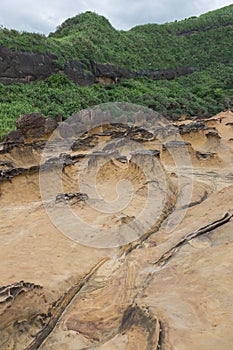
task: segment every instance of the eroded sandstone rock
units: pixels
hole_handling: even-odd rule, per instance
[[[1,150],[0,157],[0,198],[1,208],[0,213],[1,259],[0,270],[2,285],[0,289],[0,348],[16,350],[55,349],[67,350],[90,349],[113,350],[146,349],[201,349],[209,350],[230,349],[233,340],[231,331],[233,310],[231,301],[232,297],[232,199],[233,195],[232,176],[233,147],[230,140],[232,113],[225,113],[223,124],[214,119],[203,121],[200,127],[182,127],[184,140],[178,138],[177,130],[159,120],[157,130],[147,118],[144,125],[134,127],[120,123],[104,123],[87,131],[78,138],[63,139],[57,132],[55,139],[47,140],[42,136],[47,121],[39,116],[36,131],[32,131],[23,117],[17,128],[22,131],[23,142]],[[93,114],[87,112],[82,115],[90,125],[95,124]],[[188,152],[190,162],[178,164]],[[41,189],[42,173],[47,197]],[[122,243],[117,245],[113,238],[115,233]],[[40,166],[41,156],[46,145],[47,151]],[[126,242],[121,239],[128,236],[130,240]],[[103,244],[97,247],[93,242]],[[34,141],[28,141],[34,135]]]

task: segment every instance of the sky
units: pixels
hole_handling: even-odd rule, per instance
[[[0,26],[21,31],[33,32],[47,34],[55,31],[58,26],[67,19],[83,12],[88,11],[92,11],[105,16],[116,29],[128,30],[136,25],[150,23],[164,23],[199,15],[206,12],[232,4],[232,1],[222,0],[194,0],[190,1],[184,0],[93,0],[0,0]]]

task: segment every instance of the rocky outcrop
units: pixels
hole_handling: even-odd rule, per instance
[[[34,113],[26,114],[21,115],[19,119],[17,119],[16,124],[16,129],[5,136],[3,140],[3,143],[5,147],[16,144],[20,144],[27,140],[38,139],[43,139],[54,131],[58,125],[55,119],[49,118],[45,118],[39,111]]]
[[[133,72],[125,68],[117,67],[111,64],[98,63],[93,61],[85,62],[77,60],[72,60],[61,66],[57,61],[57,57],[53,54],[47,53],[45,54],[37,52],[30,53],[28,52],[14,51],[0,45],[0,83],[7,84],[16,83],[14,82],[27,83],[37,80],[43,80],[53,74],[60,73],[64,73],[67,77],[78,85],[82,86],[89,85],[96,83],[108,84],[117,83],[124,79],[136,78],[141,77],[146,77],[153,80],[174,79],[179,76],[190,74],[195,71],[195,67],[179,67],[172,69],[167,69],[158,71],[144,70],[140,70]]]
[[[6,135],[5,135],[3,139],[3,143],[4,147],[5,147],[10,144],[17,145],[17,144],[21,144],[25,141],[24,140],[23,136],[20,130],[14,130],[12,131]]]
[[[14,167],[11,165],[9,165],[6,169],[5,165],[4,167],[0,166],[0,183],[6,181],[10,181],[15,177],[24,174],[30,175],[31,174],[34,172],[38,172],[39,170],[39,166],[33,166],[28,168],[18,167]]]
[[[93,72],[91,64],[83,63],[82,61],[78,61],[72,60],[66,64],[62,70],[67,77],[78,85],[83,86],[90,85],[96,83],[96,78]]]
[[[101,115],[98,109],[97,114],[86,111],[67,126],[74,130],[80,120],[80,128],[89,127],[80,137],[64,137],[56,131],[55,139],[46,140],[46,118],[40,115],[22,117],[17,123],[17,129],[11,138],[14,142],[13,149],[3,149],[0,153],[0,230],[1,234],[0,271],[2,286],[0,290],[0,348],[15,350],[60,349],[121,350],[136,349],[153,350],[178,348],[194,350],[199,349],[230,349],[233,339],[231,331],[233,309],[232,302],[232,235],[233,225],[232,198],[233,194],[232,177],[233,146],[228,140],[231,133],[232,114],[226,113],[222,124],[215,118],[197,125],[188,121],[180,129],[183,133],[179,135],[179,121],[175,129],[156,117],[159,125],[155,125],[149,117],[144,124],[134,125],[107,121],[107,114],[102,116],[102,124],[95,126]],[[190,163],[184,162],[185,150],[189,152]],[[212,147],[210,151],[200,149],[207,143]],[[40,157],[44,147],[48,150],[45,157]],[[23,139],[16,144],[18,134]],[[218,146],[214,154],[213,149],[214,144]],[[170,162],[168,155],[176,162]]]
[[[30,138],[41,138],[44,136],[45,132],[45,117],[40,113],[33,113],[31,114],[25,114],[20,117],[16,122],[16,128],[21,132],[25,139]]]
[[[31,53],[27,52],[13,51],[3,46],[0,46],[0,83],[6,84],[10,84],[15,82],[26,83],[39,79],[42,80],[55,73],[58,73],[61,68],[56,61],[56,56],[52,54],[44,54],[36,52]]]
[[[207,128],[204,121],[197,121],[187,124],[183,124],[179,125],[179,133],[182,135],[188,133],[201,131],[199,130],[206,130]]]
[[[133,77],[137,78],[138,77],[146,77],[152,80],[172,80],[180,76],[187,75],[192,73],[197,70],[195,68],[195,67],[177,67],[173,69],[167,69],[155,71],[146,70],[144,71],[140,71],[140,70],[135,73]]]
[[[104,64],[98,63],[91,61],[92,69],[93,72],[96,78],[97,82],[108,84],[111,83],[116,83],[120,81],[122,79],[128,79],[132,78],[132,74],[128,69],[124,68],[119,68],[111,64]]]

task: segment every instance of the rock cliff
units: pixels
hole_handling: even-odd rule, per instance
[[[90,61],[91,62],[73,61],[68,62],[63,66],[57,62],[57,57],[53,54],[33,52],[33,53],[14,51],[0,45],[0,83],[5,84],[9,84],[18,82],[23,83],[28,83],[37,80],[43,80],[53,74],[60,73],[64,73],[69,79],[82,86],[86,85],[90,85],[94,83],[101,83],[105,84],[116,83],[124,79],[143,77],[147,77],[152,80],[173,79],[179,76],[190,74],[195,71],[195,67],[178,67],[174,69],[161,70],[153,72],[149,70],[132,72],[125,68],[120,68],[110,64],[106,64]]]

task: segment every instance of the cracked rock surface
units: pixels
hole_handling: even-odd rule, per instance
[[[85,132],[78,138],[71,136],[64,138],[64,126],[56,131],[55,138],[47,142],[49,134],[28,133],[20,143],[6,137],[7,142],[0,148],[0,235],[1,239],[0,266],[0,350],[8,350],[61,350],[132,350],[209,350],[232,349],[233,291],[232,267],[233,263],[233,153],[232,132],[233,114],[225,111],[221,125],[217,116],[200,122],[181,121],[171,127],[160,122],[159,127],[155,130],[148,120],[145,126],[106,123]],[[181,163],[188,154],[187,164]],[[181,131],[182,140],[176,136]]]

